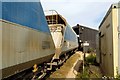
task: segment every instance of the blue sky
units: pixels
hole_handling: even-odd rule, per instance
[[[94,29],[98,29],[98,27],[101,22],[107,11],[111,5],[112,3],[116,3],[120,0],[99,0],[101,1],[97,0],[88,0],[90,1],[86,0],[83,1],[79,0],[40,0],[42,4],[43,9],[46,10],[53,10],[51,9],[55,10],[65,18],[66,18],[67,22],[72,26],[74,26],[79,23],[81,25],[89,27]]]

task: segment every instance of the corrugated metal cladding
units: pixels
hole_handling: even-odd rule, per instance
[[[46,20],[45,16],[42,15],[44,15],[42,7],[40,3],[41,2],[2,2],[2,13],[0,13],[1,16],[2,14],[2,17],[1,18],[5,20],[19,24],[25,26],[30,27],[30,28],[38,30],[44,32],[50,33]]]
[[[87,41],[89,42],[90,46],[90,48],[96,49],[96,36],[98,32],[98,30],[93,29],[83,26],[80,25],[80,28],[78,26],[74,26],[73,28],[76,33],[76,34],[80,36],[80,40],[82,40],[82,42]],[[79,30],[81,28],[83,30]],[[79,33],[79,31],[80,31],[80,32]]]

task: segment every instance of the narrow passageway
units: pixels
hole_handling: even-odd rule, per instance
[[[77,58],[74,64],[73,62],[73,65],[67,75],[66,78],[76,78],[76,76],[78,73],[78,71],[83,59],[83,55],[82,52],[79,51],[74,54],[77,54],[81,57],[78,57],[78,60]],[[77,57],[73,57],[75,58]]]
[[[79,71],[79,67],[82,62],[83,56],[82,52],[78,51],[70,57],[63,65],[64,66],[59,67],[61,68],[56,71],[51,75],[50,76],[49,78],[67,78],[65,79],[70,78],[76,78],[77,72],[78,69]]]
[[[82,52],[80,51],[78,51],[70,57],[63,65],[64,66],[59,67],[61,68],[59,69],[53,73],[51,74],[49,78],[63,78],[67,80],[68,79],[72,78],[72,80],[75,80],[77,78],[81,79],[84,78],[101,78],[102,76],[102,74],[98,65],[97,67],[95,64],[91,64],[87,62],[87,60],[84,62],[84,74],[83,71],[83,56],[84,56]],[[91,56],[87,55],[86,59],[87,59],[90,57]]]

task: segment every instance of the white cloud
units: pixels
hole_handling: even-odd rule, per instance
[[[117,0],[99,0],[101,1],[97,0],[89,0],[89,3],[88,0],[82,0],[84,1],[78,0],[41,0],[42,5],[44,10],[49,10],[53,9],[57,11],[65,18],[66,18],[67,22],[72,26],[76,25],[77,23],[88,26],[92,28],[93,28],[97,29],[103,18],[109,8],[112,3],[115,3],[119,1]]]

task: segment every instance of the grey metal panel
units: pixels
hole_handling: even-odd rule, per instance
[[[96,37],[96,60],[99,64],[100,62],[100,56],[99,43],[99,34],[97,34]]]
[[[73,29],[67,24],[65,32],[65,34],[64,38],[67,40],[68,40],[78,43],[77,36]]]
[[[78,44],[75,42],[68,40],[65,39],[66,43],[65,41],[64,44],[62,47],[62,52],[67,52],[65,51],[71,50],[78,47]]]
[[[0,21],[0,80],[1,80],[2,76],[2,70],[1,72],[2,66],[2,23]]]
[[[20,25],[14,24],[12,24],[8,22],[3,22],[2,24],[3,30],[2,35],[3,33],[2,38],[2,51],[3,49],[2,56],[2,62],[5,62],[3,63],[2,64],[3,68],[9,67],[15,65],[22,63],[27,62],[31,60],[32,60],[44,57],[54,53],[54,48],[55,50],[54,45],[52,39],[53,38],[49,35],[45,33],[41,32],[39,32],[36,30],[31,29]],[[47,41],[50,43],[50,47],[48,48],[49,47],[45,48],[42,48],[42,45],[47,45],[42,42]]]

